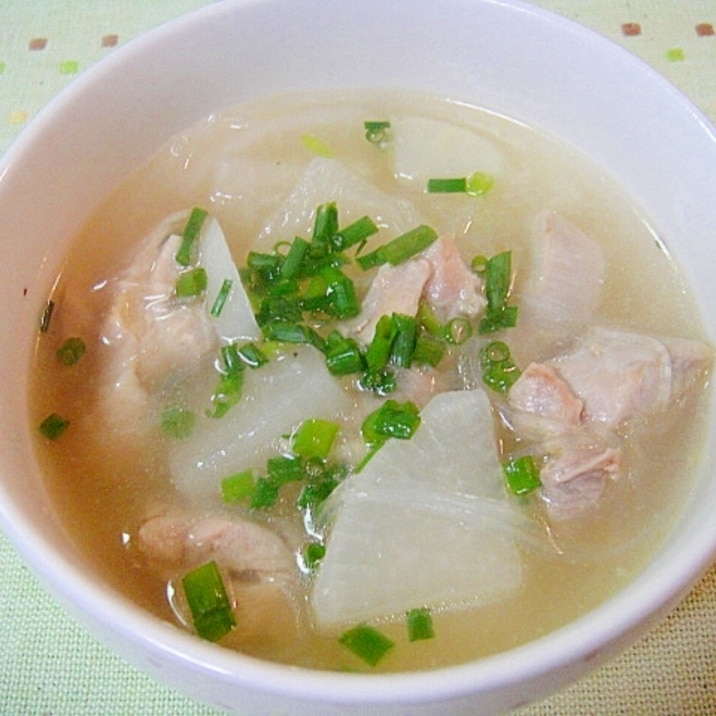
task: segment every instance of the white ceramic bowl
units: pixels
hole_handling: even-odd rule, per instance
[[[312,672],[257,661],[196,640],[133,606],[94,577],[54,516],[31,447],[27,400],[28,367],[40,309],[70,240],[116,183],[171,135],[214,110],[262,95],[299,88],[384,86],[422,90],[485,106],[545,129],[582,149],[618,177],[652,218],[696,288],[710,335],[716,337],[716,254],[714,182],[716,175],[716,141],[710,124],[666,81],[615,45],[569,22],[525,4],[494,0],[229,0],[182,18],[127,45],[84,74],[46,108],[5,157],[0,170],[0,290],[4,329],[0,333],[0,373],[3,377],[3,409],[0,413],[0,514],[2,526],[26,560],[54,594],[88,628],[135,665],[192,697],[245,714],[491,714],[537,699],[573,681],[638,637],[682,597],[716,554],[716,475],[716,431],[710,436],[693,494],[670,538],[647,569],[617,596],[577,621],[537,641],[481,661],[425,673],[382,676]]]

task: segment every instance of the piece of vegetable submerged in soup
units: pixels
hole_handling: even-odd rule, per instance
[[[389,670],[428,668],[475,658],[525,642],[580,615],[624,585],[654,552],[690,489],[689,474],[698,457],[713,350],[703,341],[693,301],[657,235],[615,184],[582,157],[528,127],[477,109],[423,96],[345,93],[266,100],[213,116],[170,142],[111,197],[73,247],[46,308],[37,342],[33,403],[40,455],[66,527],[105,578],[150,610],[208,639],[256,656],[315,668]]]

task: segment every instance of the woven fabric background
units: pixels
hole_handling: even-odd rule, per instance
[[[0,716],[147,716],[151,715],[208,716],[218,712],[195,703],[151,681],[94,641],[49,598],[25,567],[6,538],[0,535]],[[4,151],[45,103],[89,66],[146,29],[205,4],[208,0],[1,0],[0,5],[0,152]],[[716,713],[716,569],[715,565],[674,613],[635,646],[571,688],[520,711],[519,716],[706,716]],[[686,93],[712,120],[716,121],[716,0],[540,0],[536,3],[591,27],[644,59]]]

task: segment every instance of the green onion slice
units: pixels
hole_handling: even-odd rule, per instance
[[[371,666],[376,666],[394,646],[394,642],[376,628],[365,624],[361,624],[343,633],[339,638],[339,642],[367,664]]]
[[[369,142],[375,145],[380,146],[384,145],[389,138],[390,134],[391,124],[389,120],[375,120],[373,121],[364,121],[365,137]]]
[[[71,366],[77,363],[85,353],[86,349],[86,345],[83,339],[78,337],[70,337],[56,350],[56,356],[59,362],[67,366]]]
[[[361,432],[365,440],[369,445],[376,444],[382,444],[387,438],[410,439],[420,425],[420,419],[418,407],[411,400],[403,403],[390,399],[384,402],[377,410],[367,416],[362,425]]]
[[[393,266],[400,264],[424,250],[437,239],[437,231],[428,225],[420,225],[381,246],[374,251],[357,258],[357,262],[364,270],[387,263]]]
[[[406,621],[409,641],[411,642],[435,638],[435,634],[431,612],[428,608],[415,608],[406,613]]]
[[[222,312],[226,302],[230,296],[233,285],[233,281],[230,279],[225,279],[222,284],[210,310],[210,315],[213,317],[218,318]]]
[[[539,467],[534,459],[531,455],[526,455],[519,458],[512,459],[503,464],[503,470],[508,488],[514,495],[524,495],[529,493],[541,486],[540,473]]]
[[[183,439],[189,436],[194,429],[195,421],[195,414],[190,410],[177,407],[167,408],[162,414],[160,423],[162,431],[166,436],[176,439]]]
[[[497,392],[506,393],[517,380],[521,372],[512,359],[509,348],[503,341],[493,341],[482,348],[480,352],[480,358],[483,380],[489,387]]]
[[[174,259],[181,265],[187,267],[193,263],[194,255],[194,248],[200,235],[203,224],[208,215],[207,211],[199,207],[194,207],[191,212],[182,234],[182,241]]]
[[[221,483],[222,497],[224,502],[229,503],[241,502],[248,499],[252,498],[255,487],[255,479],[252,470],[248,469],[229,476],[223,479]]]
[[[318,418],[313,418],[304,421],[293,436],[292,447],[294,454],[307,458],[313,458],[326,459],[330,451],[340,426],[334,422]]]
[[[197,634],[202,638],[214,642],[219,640],[233,629],[236,624],[230,602],[218,567],[215,561],[210,561],[185,575],[182,579],[182,584]]]
[[[202,267],[197,267],[180,273],[176,280],[175,291],[176,296],[182,298],[199,296],[206,290],[208,282],[206,270]]]
[[[70,421],[55,413],[51,413],[40,423],[39,430],[43,436],[51,440],[57,439],[70,425]]]
[[[40,320],[39,330],[42,334],[48,332],[50,326],[53,313],[55,308],[55,304],[53,300],[48,300],[45,305],[42,312]]]

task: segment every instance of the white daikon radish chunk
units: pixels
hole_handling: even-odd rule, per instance
[[[327,202],[337,202],[340,226],[344,227],[368,214],[380,229],[380,235],[371,238],[371,246],[376,246],[423,223],[414,207],[407,200],[385,193],[335,159],[325,158],[315,158],[308,166],[300,179],[281,206],[269,217],[253,248],[259,251],[270,251],[277,241],[292,240],[296,236],[310,238],[312,234],[316,207]]]
[[[476,172],[481,172],[496,178],[504,174],[506,159],[496,144],[477,132],[442,121],[420,117],[404,117],[393,120],[394,154],[394,171],[397,178],[425,187],[430,178],[455,178],[466,177]]]
[[[352,401],[327,369],[322,355],[311,346],[297,346],[294,351],[255,370],[246,369],[241,400],[219,419],[199,414],[194,432],[185,440],[173,442],[169,457],[170,471],[177,490],[188,497],[201,499],[219,496],[221,479],[252,466],[263,470],[267,458],[275,455],[281,444],[282,436],[290,433],[304,420],[310,418],[333,419],[352,408]]]
[[[242,340],[258,340],[262,335],[254,317],[250,303],[219,222],[213,218],[208,221],[202,233],[200,248],[200,264],[207,272],[206,307],[210,313],[217,297],[220,293],[225,280],[231,281],[231,287],[221,310],[218,316],[211,315],[211,319],[220,337],[227,341]]]
[[[431,400],[423,411],[421,425],[410,441],[389,440],[361,472],[345,481],[329,498],[320,516],[327,534],[327,550],[315,576],[310,599],[318,629],[329,632],[363,620],[397,617],[418,606],[449,609],[485,604],[514,595],[522,583],[522,562],[516,545],[522,530],[527,530],[526,519],[506,501],[489,404],[483,390],[442,393]]]

